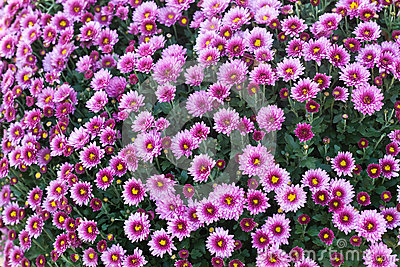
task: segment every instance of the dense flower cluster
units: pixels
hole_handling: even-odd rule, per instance
[[[1,249],[4,253],[6,266],[53,266],[54,262],[63,266],[187,266],[290,266],[303,267],[353,265],[359,262],[370,267],[398,265],[400,213],[399,159],[400,133],[400,0],[281,1],[277,0],[147,0],[68,0],[46,1],[9,0],[0,2],[0,119],[1,123],[0,196]],[[333,252],[319,258],[304,254],[304,250]],[[359,259],[347,259],[346,249],[358,253]]]

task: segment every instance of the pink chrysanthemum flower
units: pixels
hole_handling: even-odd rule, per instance
[[[101,90],[94,93],[94,94],[86,103],[86,107],[91,111],[95,113],[96,113],[103,109],[108,102],[108,98],[106,93],[105,92]]]
[[[234,110],[222,108],[215,113],[213,118],[215,123],[213,128],[219,133],[221,133],[225,134],[229,136],[233,130],[237,129],[240,117],[239,118],[239,113]]]
[[[219,217],[221,213],[221,210],[217,204],[213,204],[215,203],[206,199],[205,199],[197,206],[196,211],[195,213],[198,218],[200,223],[210,224],[211,223],[219,220]]]
[[[206,154],[202,154],[200,155],[196,155],[193,160],[189,169],[188,170],[189,174],[193,176],[193,180],[196,182],[207,182],[209,176],[212,168],[215,166],[216,162]]]
[[[162,58],[154,65],[153,72],[154,72],[153,76],[154,80],[160,84],[163,84],[171,82],[175,82],[179,75],[181,71],[182,66],[182,62],[175,57],[164,57],[166,58]]]
[[[180,217],[167,221],[168,226],[168,233],[172,235],[172,237],[177,237],[179,241],[182,241],[184,237],[185,238],[190,237],[191,229],[191,225],[192,223],[185,217]]]
[[[169,199],[175,192],[175,188],[174,187],[176,183],[177,182],[168,178],[163,175],[152,175],[146,182],[146,188],[149,193],[149,195],[150,199],[155,200]]]
[[[397,255],[396,254],[392,254],[392,249],[382,242],[378,242],[371,244],[369,248],[363,253],[363,258],[365,266],[370,267],[379,267],[381,266],[394,267],[398,265],[397,261],[398,261]]]
[[[141,241],[147,239],[150,232],[150,222],[148,219],[148,215],[144,213],[141,213],[137,212],[135,213],[130,215],[128,219],[125,221],[124,226],[124,231],[129,240],[134,243],[134,242]]]
[[[79,238],[83,240],[84,242],[88,242],[93,243],[99,233],[97,226],[97,223],[91,220],[83,220],[85,221],[81,221],[80,225],[78,226],[77,231]]]
[[[194,139],[188,130],[185,130],[178,133],[172,138],[171,143],[171,149],[175,157],[179,159],[180,157],[184,156],[189,157],[194,149],[198,148],[199,144],[199,140]]]
[[[302,179],[301,183],[305,186],[310,188],[313,192],[314,191],[318,189],[324,189],[328,187],[330,178],[328,174],[325,170],[319,168],[317,169],[312,169],[305,172]]]
[[[239,158],[239,170],[243,171],[243,174],[246,174],[250,176],[254,176],[256,175],[260,176],[266,173],[267,170],[273,165],[274,161],[272,154],[270,154],[266,148],[259,143],[257,147],[249,145],[243,150],[243,154]]]
[[[258,113],[256,119],[260,128],[265,129],[268,133],[276,130],[280,130],[283,122],[285,121],[284,111],[275,105],[269,105],[261,108]]]
[[[379,213],[375,210],[363,210],[360,215],[356,230],[360,236],[366,238],[367,241],[371,242],[375,242],[381,240],[383,234],[387,231],[386,226],[386,221],[382,214]]]
[[[169,255],[171,255],[173,250],[177,250],[174,244],[171,236],[167,234],[167,232],[163,229],[155,231],[152,235],[151,239],[148,244],[150,248],[151,253],[153,256],[157,256],[163,258],[164,254],[168,252]]]
[[[280,78],[281,77],[286,82],[290,80],[295,80],[300,77],[303,73],[305,68],[304,67],[301,63],[299,59],[295,58],[284,58],[282,62],[278,63],[277,68],[277,72]]]
[[[225,230],[221,227],[217,227],[210,235],[207,239],[206,244],[207,249],[210,251],[211,255],[216,255],[214,256],[225,258],[229,258],[232,254],[234,250],[235,245],[234,244],[234,236],[229,234],[228,230]]]
[[[289,223],[290,225],[290,219],[286,218],[284,214],[275,214],[271,217],[268,217],[265,223],[262,228],[263,229],[267,230],[271,235],[271,239],[272,243],[278,246],[281,244],[289,244],[288,240],[290,236],[290,233],[291,229]]]
[[[261,48],[271,49],[273,41],[273,37],[271,33],[266,30],[268,29],[257,27],[255,27],[246,35],[245,40],[246,44],[250,52],[255,51]]]
[[[302,207],[303,207],[306,202],[306,193],[301,186],[291,184],[293,185],[288,185],[278,190],[277,190],[275,198],[281,209],[286,212],[292,211],[296,211]]]
[[[346,83],[349,86],[355,86],[366,85],[370,76],[370,73],[368,69],[359,63],[351,63],[341,70],[341,73],[339,79]]]
[[[311,129],[312,129],[312,126],[306,123],[299,123],[298,125],[297,123],[297,127],[294,131],[295,135],[299,138],[300,142],[305,142],[311,140],[314,136],[314,134]]]
[[[92,187],[90,183],[88,182],[77,182],[72,186],[70,190],[71,192],[71,196],[72,200],[78,204],[79,206],[86,205],[88,204],[90,200],[93,196],[92,191]]]
[[[381,159],[379,161],[379,167],[380,165],[382,171],[381,175],[382,175],[387,178],[390,179],[394,177],[398,177],[399,176],[398,172],[400,169],[400,160],[398,159],[397,159],[391,155],[386,155]]]
[[[291,16],[283,20],[282,25],[282,31],[285,32],[286,35],[289,35],[293,37],[298,37],[300,33],[304,32],[307,28],[307,24],[304,23],[304,20],[296,16]]]
[[[124,262],[123,261],[123,266],[132,267],[140,267],[144,266],[148,263],[144,256],[143,255],[143,251],[140,249],[136,247],[134,250],[133,254],[131,255],[126,256]]]
[[[100,160],[104,157],[105,151],[95,144],[97,143],[95,142],[89,145],[82,150],[79,155],[79,158],[82,164],[86,169],[90,169],[93,167],[97,166],[100,162]]]
[[[233,220],[238,220],[240,216],[243,212],[245,201],[244,194],[245,194],[243,189],[233,184],[229,185],[230,184],[222,184],[216,186],[213,191],[209,196],[209,200],[213,202],[218,205],[220,212],[220,218],[228,220],[235,219]]]
[[[134,178],[130,178],[132,179],[127,180],[124,185],[123,188],[122,196],[124,200],[124,203],[130,206],[137,206],[140,202],[144,200],[144,198],[146,195],[146,190],[141,181]]]
[[[96,252],[93,248],[89,248],[85,250],[84,251],[82,257],[84,267],[85,266],[90,267],[94,267],[98,265],[98,256]]]
[[[332,196],[333,197],[338,198],[345,204],[349,204],[351,203],[354,196],[354,189],[350,182],[344,179],[338,179],[336,178],[330,182],[330,189]]]
[[[170,84],[166,84],[162,85],[159,85],[155,93],[159,102],[169,102],[173,100],[175,96],[176,88],[176,87]]]
[[[259,267],[269,267],[286,266],[284,267],[290,266],[290,259],[289,255],[287,255],[285,251],[282,250],[277,247],[271,247],[271,248],[266,250],[266,251],[259,253],[256,259],[256,266]]]
[[[37,215],[33,215],[27,219],[26,224],[25,230],[29,232],[30,237],[34,238],[38,238],[41,234],[43,229],[43,220],[41,216]]]
[[[356,39],[358,39],[365,42],[377,40],[380,37],[381,33],[380,27],[376,22],[372,21],[368,22],[362,22],[358,24],[353,33],[356,35]]]
[[[161,133],[160,133],[156,131],[152,131],[148,132],[144,132],[139,134],[135,140],[134,144],[137,150],[137,156],[143,160],[144,161],[148,161],[152,162],[154,158],[161,154],[162,147],[161,140]]]
[[[261,182],[266,192],[274,191],[282,187],[290,182],[290,175],[285,169],[281,168],[277,165],[273,164],[274,165],[269,166],[267,170],[264,174],[261,175]]]
[[[264,229],[258,229],[253,233],[251,233],[252,241],[252,247],[257,249],[258,251],[262,251],[266,249],[272,244],[271,239],[271,234],[268,230]]]
[[[377,111],[381,110],[383,106],[383,102],[384,96],[380,89],[373,85],[368,84],[364,86],[361,86],[352,92],[352,101],[354,104],[354,108],[359,111],[365,115],[371,115]]]
[[[219,69],[219,71],[217,75],[219,81],[232,86],[232,85],[236,85],[242,83],[245,79],[248,72],[246,64],[242,60],[236,59],[230,62],[224,63]]]
[[[346,235],[356,228],[358,221],[359,217],[359,213],[354,207],[347,205],[345,205],[340,211],[333,213],[333,222],[336,227],[340,230],[344,232]]]
[[[191,115],[195,117],[200,117],[200,118],[207,112],[211,110],[212,110],[212,101],[211,96],[208,92],[204,91],[196,91],[190,95],[187,100],[186,107],[186,108]]]
[[[120,244],[113,244],[112,247],[107,248],[107,250],[102,253],[101,258],[102,261],[105,266],[112,267],[120,267],[122,263],[125,258],[125,254],[126,252]]]
[[[326,58],[328,52],[330,48],[331,43],[327,38],[323,37],[320,38],[316,40],[312,39],[311,39],[306,43],[304,45],[304,51],[303,49],[304,59],[307,61],[315,60],[318,66],[319,65],[321,64],[322,59]]]
[[[300,102],[308,101],[309,100],[316,97],[317,93],[320,91],[318,87],[318,84],[313,81],[309,78],[304,78],[306,79],[302,79],[294,85],[291,89],[291,97],[296,100]]]
[[[254,68],[250,73],[250,77],[251,81],[257,84],[261,85],[275,85],[275,80],[276,82],[278,78],[276,77],[275,72],[271,67],[270,65],[265,63],[261,63],[261,64]]]
[[[269,199],[265,193],[259,190],[250,189],[247,193],[247,208],[250,212],[250,215],[254,215],[265,212],[270,206],[268,202]]]
[[[335,87],[332,93],[336,101],[340,101],[345,102],[347,101],[349,95],[348,90],[347,88],[341,87]]]
[[[352,176],[352,173],[355,167],[355,161],[353,158],[352,153],[348,152],[338,152],[338,154],[335,158],[331,159],[332,164],[332,168],[336,171],[337,175],[340,176],[345,175]]]
[[[19,213],[20,209],[17,203],[15,202],[11,202],[6,206],[2,212],[2,219],[5,225],[14,225],[19,223]]]

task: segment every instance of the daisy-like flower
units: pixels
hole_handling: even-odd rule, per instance
[[[392,254],[392,249],[382,242],[378,242],[371,244],[369,248],[363,253],[363,258],[365,266],[370,267],[376,267],[385,266],[389,267],[394,266],[392,267],[397,266],[397,263],[398,259],[396,254]]]
[[[229,234],[228,230],[225,230],[221,227],[217,227],[210,235],[207,239],[206,244],[206,246],[210,253],[215,256],[225,258],[229,258],[232,254],[234,250],[235,245],[234,236]]]
[[[259,85],[263,84],[264,85],[275,85],[275,81],[278,79],[275,74],[275,72],[268,63],[262,63],[259,65],[250,72],[250,77],[251,81]]]
[[[289,223],[290,225],[290,220],[285,217],[285,214],[275,214],[271,217],[268,217],[263,227],[261,228],[267,230],[271,235],[272,243],[277,245],[278,246],[281,244],[288,244],[288,240],[290,236],[290,233],[291,229]]]
[[[312,39],[311,39],[306,43],[304,45],[304,51],[303,49],[304,59],[307,61],[315,60],[318,65],[320,65],[323,58],[326,58],[328,52],[330,48],[331,43],[327,38],[323,37],[320,38],[316,40]]]
[[[306,192],[304,191],[302,186],[296,185],[294,187],[293,183],[292,185],[287,185],[280,189],[276,192],[275,198],[281,209],[286,212],[292,211],[296,211],[302,207],[303,207],[306,201]]]
[[[287,253],[281,249],[274,246],[270,248],[263,252],[259,253],[256,259],[256,266],[259,267],[275,267],[280,266],[285,267],[290,266],[290,258],[288,254],[287,256]]]
[[[333,243],[333,239],[335,238],[333,231],[328,228],[323,228],[318,235],[321,241],[327,245],[331,245]]]
[[[171,143],[171,149],[175,157],[178,159],[183,156],[189,157],[194,149],[198,148],[199,144],[199,140],[195,139],[187,129],[186,130],[179,132],[172,138]]]
[[[207,112],[211,110],[212,110],[212,101],[211,96],[208,92],[204,91],[196,91],[189,96],[187,100],[186,107],[186,108],[191,115],[195,117],[200,117],[200,118]]]
[[[89,267],[94,267],[98,265],[97,260],[98,262],[98,256],[96,252],[93,248],[87,248],[83,253],[82,259],[83,261],[83,265]]]
[[[317,94],[320,90],[317,83],[308,78],[304,78],[306,79],[302,79],[294,85],[291,89],[291,97],[296,100],[300,102],[308,101],[309,100],[316,97]]]
[[[37,215],[33,215],[27,219],[26,224],[25,230],[28,232],[30,237],[34,238],[38,238],[42,232],[43,228],[43,220],[41,216]]]
[[[366,85],[370,76],[370,73],[368,69],[359,63],[351,63],[342,69],[341,72],[339,79],[346,83],[349,86],[357,86]]]
[[[354,196],[354,189],[350,182],[344,179],[336,179],[332,180],[330,185],[330,189],[332,196],[338,198],[342,200],[344,204],[349,204],[351,203]]]
[[[219,69],[219,71],[217,75],[218,77],[218,81],[222,82],[231,86],[236,85],[242,83],[245,79],[248,72],[246,64],[241,60],[237,59],[235,59],[230,62],[224,63]]]
[[[314,134],[311,129],[312,129],[312,126],[306,123],[299,123],[298,125],[297,123],[297,127],[294,131],[295,135],[299,138],[300,142],[305,142],[312,139],[314,136]]]
[[[332,166],[332,167],[336,172],[338,176],[346,175],[351,176],[352,176],[352,171],[354,170],[355,166],[355,161],[351,152],[338,152],[337,156],[331,160]]]
[[[140,267],[144,266],[148,263],[143,254],[143,251],[140,249],[136,247],[134,250],[133,254],[131,255],[126,256],[124,262],[123,261],[123,266],[132,267]]]
[[[126,252],[120,244],[113,244],[111,247],[107,248],[107,250],[102,253],[101,258],[102,261],[105,266],[112,267],[120,267],[122,263],[125,258],[125,254]]]
[[[197,207],[195,211],[195,213],[199,220],[199,222],[207,224],[207,225],[211,223],[219,220],[219,217],[221,213],[221,210],[218,205],[213,202],[206,199],[204,199]]]
[[[99,231],[97,227],[97,223],[95,221],[89,220],[83,220],[78,227],[77,230],[79,238],[83,240],[84,242],[88,242],[93,243],[99,233]]]
[[[141,213],[137,212],[135,213],[130,215],[128,219],[125,221],[124,226],[124,231],[126,235],[131,242],[141,241],[147,239],[150,232],[150,222],[148,219],[148,215],[144,213]]]
[[[148,244],[150,248],[151,253],[153,256],[157,256],[163,258],[164,254],[167,253],[171,255],[173,250],[177,250],[174,244],[171,236],[167,234],[167,232],[163,229],[155,231],[152,235],[151,239]]]
[[[193,176],[193,180],[196,182],[207,182],[209,176],[212,168],[215,166],[216,162],[206,154],[202,154],[200,155],[196,155],[193,160],[189,169],[188,170],[189,174]]]
[[[318,189],[324,189],[328,187],[328,185],[330,178],[328,174],[325,170],[319,168],[317,169],[313,169],[306,171],[302,177],[302,181],[301,182],[304,186],[308,187],[313,191],[317,190]]]
[[[368,21],[370,22],[362,22],[358,24],[353,33],[357,36],[355,37],[360,40],[365,42],[377,40],[380,37],[381,33],[380,27],[377,23],[373,21]]]
[[[250,52],[255,51],[261,48],[271,49],[273,41],[273,37],[271,33],[266,30],[268,29],[259,27],[255,27],[246,35],[245,40],[246,44]]]
[[[234,110],[230,109],[221,108],[220,110],[215,113],[213,118],[215,123],[213,128],[219,133],[221,133],[225,134],[229,136],[233,130],[237,129],[239,122],[240,116],[239,118],[239,113]]]
[[[78,204],[79,206],[86,205],[88,204],[90,200],[93,196],[92,191],[92,187],[90,183],[88,182],[77,182],[72,186],[70,190],[71,192],[71,196],[72,200]]]
[[[386,221],[382,214],[379,213],[375,210],[365,210],[361,212],[357,225],[356,230],[358,234],[362,237],[366,238],[367,241],[374,242],[381,240],[383,234],[387,231],[386,226]]]
[[[239,158],[239,170],[243,171],[243,174],[246,174],[250,176],[254,176],[256,175],[260,176],[266,173],[267,170],[273,165],[274,161],[273,155],[269,153],[266,147],[265,147],[260,144],[259,143],[257,147],[249,145],[243,150],[243,154]]]
[[[268,133],[276,130],[280,130],[283,122],[285,121],[284,111],[275,105],[269,105],[261,108],[258,113],[256,119],[260,128],[265,129]]]
[[[294,80],[294,81],[302,75],[305,69],[299,59],[295,58],[289,58],[291,57],[287,58],[284,58],[283,61],[277,64],[277,72],[280,77],[286,82],[290,80]]]
[[[160,133],[156,131],[152,130],[153,131],[140,133],[135,140],[134,145],[135,143],[135,147],[137,150],[137,156],[146,162],[148,161],[152,162],[154,158],[161,154],[162,147],[161,140],[161,133]]]
[[[285,32],[286,35],[290,35],[292,37],[298,37],[300,33],[304,32],[307,28],[307,26],[304,22],[304,20],[296,16],[291,16],[283,20],[282,25],[282,31]]]
[[[5,225],[14,225],[19,223],[19,213],[20,209],[17,203],[15,202],[11,202],[5,207],[2,213],[2,218]]]
[[[355,210],[355,208],[349,205],[345,205],[341,210],[333,214],[333,222],[336,227],[340,230],[344,232],[346,235],[353,230],[356,229],[357,224],[359,219],[359,212]]]
[[[145,186],[147,190],[150,194],[150,199],[155,200],[166,199],[164,198],[168,199],[173,195],[175,191],[174,186],[177,182],[173,180],[168,178],[163,175],[152,175],[146,182],[146,186]]]
[[[391,155],[386,155],[381,159],[379,161],[379,165],[382,171],[382,176],[386,177],[386,178],[390,179],[394,177],[398,177],[399,176],[398,172],[400,169],[400,160],[395,158]]]
[[[86,147],[80,152],[79,157],[82,164],[86,169],[90,169],[93,167],[97,166],[100,162],[100,160],[104,157],[105,151],[98,146],[97,146],[95,141],[88,146]]]
[[[173,237],[177,237],[180,242],[184,239],[182,238],[190,237],[191,229],[191,221],[185,217],[180,217],[167,221],[168,227],[167,229],[169,234],[170,233]]]
[[[380,89],[373,85],[366,84],[368,85],[362,86],[352,92],[352,101],[354,104],[354,108],[359,111],[365,115],[371,115],[377,111],[381,110],[383,106],[383,102],[382,101],[384,98],[383,94]]]
[[[381,211],[381,213],[385,219],[387,223],[387,228],[389,229],[393,229],[397,228],[400,224],[400,215],[396,208],[394,207],[390,207],[392,208],[386,208]]]
[[[271,206],[268,202],[269,199],[266,194],[259,190],[250,189],[247,193],[247,208],[250,212],[251,215],[254,215],[265,212],[265,210],[269,208]]]
[[[340,101],[345,102],[347,101],[349,95],[348,90],[347,88],[341,87],[335,87],[332,93],[336,101]]]
[[[233,184],[230,185],[226,184],[216,185],[213,192],[209,196],[209,200],[213,202],[218,205],[220,212],[220,218],[228,220],[235,219],[233,220],[238,220],[240,216],[243,212],[245,201],[244,194],[245,194],[243,189]]]
[[[127,180],[124,185],[123,188],[122,196],[124,200],[124,203],[130,206],[137,206],[140,202],[144,200],[144,198],[146,195],[146,190],[141,180],[138,180],[134,178],[130,178],[132,179]]]
[[[106,167],[106,168],[99,170],[96,175],[96,183],[97,187],[103,190],[106,190],[112,183],[114,179],[113,176],[115,172],[114,171],[111,167]]]
[[[260,176],[262,185],[263,185],[265,191],[268,192],[276,190],[283,187],[283,186],[288,184],[290,181],[290,174],[284,169],[279,167],[279,165],[272,164],[270,167],[268,167],[266,172]]]
[[[264,229],[258,229],[253,233],[251,233],[252,241],[252,246],[255,248],[259,251],[261,251],[266,249],[272,244],[271,241],[271,233],[268,231]]]

